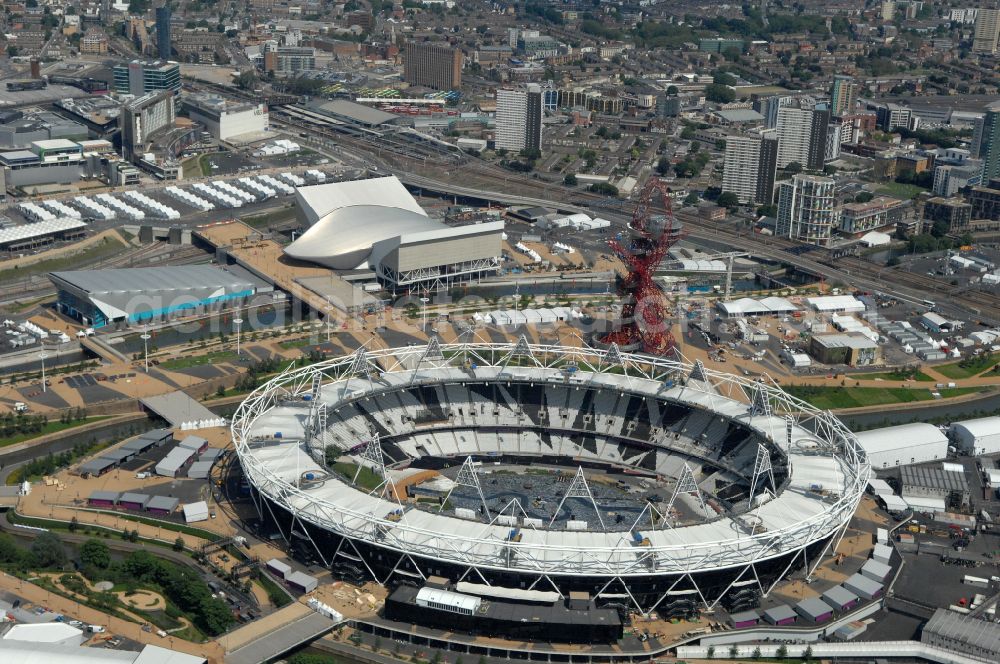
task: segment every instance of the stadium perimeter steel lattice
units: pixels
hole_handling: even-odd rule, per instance
[[[366,351],[287,371],[259,387],[240,405],[232,421],[233,441],[260,517],[276,525],[284,539],[310,550],[339,577],[419,584],[433,575],[509,588],[588,592],[597,600],[646,612],[684,602],[704,607],[753,605],[791,574],[810,575],[844,534],[867,485],[871,468],[854,435],[834,416],[790,396],[774,384],[710,370],[700,364],[609,350],[529,344],[523,336],[517,343],[438,344]],[[408,469],[463,465],[464,485],[476,488],[479,461],[568,466],[570,474],[585,467],[654,478],[670,497],[669,505],[647,503],[630,527],[607,528],[602,521],[568,521],[554,514],[551,522],[528,516],[516,502],[475,513],[418,508],[396,488]],[[364,486],[326,464],[330,447],[334,457],[347,458],[377,480]],[[578,478],[565,492],[585,501],[589,487]],[[701,513],[697,519],[682,519],[680,513]]]

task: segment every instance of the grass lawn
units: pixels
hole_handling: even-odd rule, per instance
[[[202,165],[201,158],[199,155],[195,155],[181,162],[183,177],[186,179],[205,175]]]
[[[295,219],[296,215],[296,208],[293,206],[288,206],[260,214],[240,218],[246,224],[255,228],[260,228],[265,227],[273,223],[279,223],[289,221]]]
[[[786,386],[786,391],[819,409],[830,410],[934,400],[930,389],[855,387]],[[943,398],[959,396],[980,391],[982,388],[955,388],[939,390]]]
[[[84,425],[93,422],[97,422],[108,418],[112,416],[91,416],[85,420],[66,423],[55,421],[51,421],[45,424],[39,432],[29,433],[20,433],[7,437],[0,437],[0,447],[8,446],[36,438],[45,435]]]
[[[126,250],[122,242],[106,237],[102,240],[78,252],[65,254],[56,258],[41,260],[22,267],[0,270],[0,283],[9,283],[33,276],[50,272],[71,269],[80,269],[85,266],[113,256]]]
[[[311,341],[307,338],[303,338],[301,339],[297,339],[280,342],[279,346],[284,349],[287,350],[304,347],[310,345]]]
[[[910,372],[900,371],[853,374],[846,375],[847,379],[859,380],[876,380],[901,381],[914,380],[918,382],[934,382],[934,378],[922,372],[917,372],[914,374]]]
[[[187,368],[220,362],[226,362],[235,360],[237,356],[235,351],[225,350],[218,350],[199,355],[187,356],[183,356],[162,361],[158,367],[168,370],[174,370]]]
[[[934,368],[935,371],[949,378],[960,379],[972,377],[980,374],[994,367],[1000,360],[1000,355],[994,354],[982,354],[982,355],[962,360],[958,362],[936,366]]]
[[[357,486],[363,489],[370,490],[377,488],[382,482],[382,478],[373,471],[366,467],[362,467],[357,479]],[[350,481],[354,478],[354,475],[357,470],[357,465],[352,463],[344,462],[333,463],[332,469]]]
[[[890,182],[880,186],[877,191],[880,193],[884,193],[894,197],[906,200],[914,198],[927,190],[914,184],[907,184],[895,182]]]

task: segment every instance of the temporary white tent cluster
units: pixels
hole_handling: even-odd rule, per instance
[[[774,296],[755,299],[747,297],[727,302],[719,302],[716,306],[726,317],[735,318],[746,316],[769,315],[777,315],[791,313],[798,310],[798,307],[785,298]]]
[[[541,258],[540,254],[536,251],[525,245],[521,242],[517,242],[515,246],[518,250],[530,257],[534,262],[540,262]]]
[[[116,215],[114,211],[108,207],[92,199],[85,196],[77,196],[71,201],[75,206],[82,210],[83,213],[89,217],[100,220],[108,221],[116,219]]]
[[[543,220],[538,224],[545,228],[571,228],[577,230],[592,230],[610,227],[610,221],[599,218],[592,218],[585,214],[581,213],[577,213],[565,216],[557,216]]]
[[[226,421],[225,418],[208,418],[206,419],[182,422],[179,429],[184,430],[195,430],[204,428],[221,427],[226,425]]]
[[[94,197],[99,203],[106,206],[118,214],[135,221],[139,221],[144,220],[146,216],[144,212],[108,194],[98,194]]]
[[[199,182],[192,185],[192,188],[198,193],[205,196],[219,206],[226,208],[241,208],[244,202],[242,198],[235,197],[208,184]]]
[[[256,176],[258,180],[267,186],[283,194],[290,194],[294,193],[294,188],[290,185],[266,174],[265,175]]]
[[[552,324],[561,321],[565,321],[580,317],[579,310],[563,307],[554,308],[527,309],[521,310],[505,310],[474,314],[473,318],[478,322],[503,327],[516,327],[524,325]]]
[[[165,188],[165,192],[173,198],[182,202],[189,206],[201,211],[207,211],[214,210],[216,206],[203,198],[183,189],[173,186]]]
[[[133,203],[148,211],[155,217],[171,220],[175,220],[180,218],[180,213],[175,209],[159,202],[138,191],[127,191],[122,195]]]

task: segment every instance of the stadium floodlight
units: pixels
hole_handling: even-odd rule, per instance
[[[668,514],[671,512],[679,495],[686,494],[694,494],[698,499],[703,510],[707,510],[703,497],[695,479],[693,472],[689,465],[685,462],[682,467],[681,475],[678,479],[666,510]]]
[[[769,452],[764,444],[759,443],[758,446],[751,483],[748,505],[752,509],[754,495],[759,482],[762,476],[766,476],[770,481],[770,489],[772,492],[776,491],[774,476]]]
[[[371,464],[372,468],[384,481],[388,475],[386,468],[384,454],[381,447],[379,436],[376,432],[370,441],[366,444],[361,453],[357,469],[352,480],[352,485],[355,485],[364,464],[360,462],[366,461]]]
[[[706,372],[705,367],[702,361],[700,359],[696,360],[692,369],[689,374],[688,379],[706,382]]]
[[[767,392],[764,388],[763,383],[758,380],[753,383],[751,387],[751,400],[750,411],[751,415],[758,416],[762,415],[765,416],[770,415],[772,411]]]
[[[453,485],[449,490],[441,504],[438,511],[442,510],[456,487],[461,486],[475,489],[479,496],[484,512],[485,518],[491,519],[490,511],[481,486],[478,475],[472,457],[468,455],[460,468]]]
[[[593,496],[583,470],[582,466],[578,466],[577,472],[569,487],[563,496],[549,523],[550,528],[555,521],[563,507],[567,498],[581,498],[588,499],[591,503],[603,530],[607,530],[606,529],[600,510]]]

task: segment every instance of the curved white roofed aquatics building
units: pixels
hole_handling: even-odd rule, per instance
[[[588,592],[601,603],[616,603],[666,616],[683,606],[753,607],[792,571],[817,565],[843,535],[872,474],[863,449],[837,418],[791,397],[777,386],[666,359],[620,353],[616,345],[607,350],[531,345],[523,337],[516,343],[438,344],[364,351],[286,372],[258,388],[239,407],[231,423],[234,444],[259,514],[286,538],[314,548],[317,556],[341,577],[390,584],[421,581],[431,575],[513,589]],[[403,498],[427,481],[402,487],[416,473],[446,494],[428,503]],[[634,481],[659,495],[630,499],[615,488]],[[558,486],[550,503],[539,499],[548,485]],[[503,474],[510,464],[521,471]]]
[[[296,188],[296,199],[303,221],[310,227],[285,249],[285,254],[296,259],[319,264],[336,270],[373,269],[381,282],[394,288],[438,288],[495,274],[500,268],[502,221],[453,227],[430,218],[396,177],[389,177],[322,184]]]

